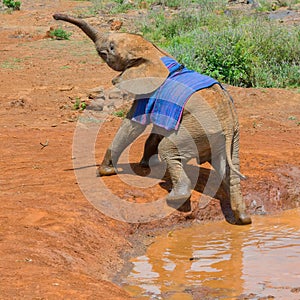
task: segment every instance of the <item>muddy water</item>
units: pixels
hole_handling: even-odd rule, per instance
[[[300,209],[283,212],[284,213],[274,216],[253,216],[253,225],[245,226],[235,226],[228,224],[224,221],[202,225],[194,225],[189,228],[174,231],[158,237],[145,254],[132,260],[134,266],[125,283],[126,289],[138,299],[165,299],[169,300],[204,299],[300,299]]]

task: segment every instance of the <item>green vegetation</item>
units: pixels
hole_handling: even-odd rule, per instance
[[[63,70],[70,69],[72,68],[68,65],[64,65],[59,68]]]
[[[108,1],[104,0],[89,0],[93,5],[87,9],[85,10],[81,10],[78,15],[82,17],[96,16],[100,10],[102,10],[111,14],[114,15],[114,14],[123,13],[127,12],[128,10],[138,8],[136,5],[129,3],[125,3],[125,1],[123,0],[112,0]],[[76,0],[79,1],[81,0]]]
[[[86,109],[87,106],[84,100],[83,102],[80,97],[76,97],[75,99],[74,108],[76,110],[82,110]]]
[[[68,40],[72,34],[72,33],[67,32],[61,28],[56,28],[58,29],[54,29],[50,31],[50,34],[51,38],[59,40]]]
[[[263,0],[259,0],[259,4],[257,7],[257,11],[261,12],[274,11],[280,8],[281,7],[287,7],[290,9],[292,9],[294,4],[296,4],[300,1],[296,0],[279,0],[275,1]]]
[[[0,62],[0,68],[6,69],[10,69],[12,70],[17,69],[21,69],[21,65],[22,61],[20,58],[11,58],[2,62]]]
[[[3,4],[7,7],[13,10],[20,10],[21,4],[21,2],[20,1],[8,0],[3,0]]]
[[[293,121],[295,121],[295,124],[298,126],[300,126],[300,121],[296,118],[298,117],[293,116],[289,116],[288,119],[288,120]]]
[[[124,109],[119,109],[121,110],[114,111],[113,114],[114,116],[122,118],[126,118],[125,117],[127,113]]]
[[[127,12],[128,10],[136,8],[135,4],[127,3],[123,0],[113,0],[114,4],[110,11],[111,14],[122,13]]]
[[[148,12],[137,25],[137,31],[141,32],[145,37],[170,53],[189,68],[213,77],[224,83],[245,87],[263,87],[267,88],[274,87],[300,87],[300,25],[286,24],[277,20],[271,20],[265,12],[270,12],[284,6],[292,9],[295,4],[299,4],[300,0],[277,0],[274,6],[274,1],[266,0],[255,0],[256,6],[247,5],[244,10],[229,8],[227,0],[137,0],[128,2],[123,0],[91,0],[94,12],[101,10],[113,13],[123,12],[129,9],[147,8]]]
[[[270,20],[266,16],[252,15],[244,15],[240,13],[221,9],[215,11],[206,6],[201,9],[183,9],[171,18],[167,17],[163,10],[158,14],[154,14],[144,21],[141,27],[144,36],[166,50],[188,67],[202,73],[213,77],[222,82],[237,86],[250,87],[300,87],[300,33],[299,26],[289,26]]]

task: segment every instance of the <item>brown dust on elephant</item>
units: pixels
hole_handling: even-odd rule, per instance
[[[225,186],[235,218],[235,224],[251,224],[251,218],[247,215],[245,203],[241,194],[240,180],[245,177],[240,173],[239,152],[239,124],[232,100],[226,90],[218,83],[211,80],[205,88],[198,87],[194,90],[187,86],[187,82],[177,81],[181,72],[189,76],[191,71],[176,62],[170,55],[139,35],[126,33],[113,32],[101,33],[83,20],[62,14],[56,14],[52,16],[57,20],[67,21],[79,27],[94,42],[99,56],[114,70],[122,72],[111,81],[119,88],[136,95],[136,99],[106,152],[105,156],[98,170],[100,177],[117,174],[116,166],[121,153],[143,132],[149,123],[153,123],[153,129],[145,144],[144,154],[140,164],[146,167],[149,165],[149,161],[154,155],[159,154],[160,159],[165,162],[172,181],[172,189],[166,198],[167,205],[178,208],[190,199],[192,187],[191,181],[185,171],[185,165],[195,157],[198,163],[209,162],[219,175],[220,180]],[[169,94],[176,95],[186,94],[186,99],[179,111],[174,99],[167,99]],[[162,101],[157,101],[153,94],[160,90],[165,84],[170,84],[171,90],[163,94]],[[158,106],[165,108],[164,103],[171,105],[162,113],[158,111]],[[142,109],[142,113],[138,115],[142,103],[146,103]],[[177,119],[173,121],[176,113]],[[174,80],[169,80],[171,75]],[[152,106],[148,106],[150,101]]]

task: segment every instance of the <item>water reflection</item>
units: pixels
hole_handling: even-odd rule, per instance
[[[192,294],[194,294],[194,299],[201,299],[199,293],[205,293],[207,299],[243,299],[241,295],[248,295],[249,299],[258,299],[262,297],[272,296],[276,299],[300,299],[300,209],[287,211],[277,216],[258,216],[253,218],[253,224],[249,226],[233,226],[225,222],[219,222],[211,224],[199,225],[169,233],[156,239],[155,243],[150,246],[146,254],[133,260],[134,267],[127,279],[127,283],[131,288],[135,287],[133,294],[140,297],[144,295],[146,299],[193,299]],[[194,292],[198,292],[197,298]]]

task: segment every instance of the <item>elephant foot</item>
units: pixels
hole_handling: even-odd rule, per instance
[[[168,200],[166,201],[168,205],[169,206],[177,210],[177,211],[184,212],[190,212],[191,210],[191,205],[190,196],[188,199],[184,201],[184,200],[180,199],[182,200],[173,201],[175,200],[170,201]]]
[[[186,184],[177,184],[175,188],[173,188],[171,192],[167,195],[166,200],[166,201],[169,206],[174,208],[180,211],[190,211],[191,209],[190,200],[191,192],[190,183]]]
[[[114,167],[110,166],[100,165],[97,170],[97,176],[99,177],[104,176],[108,176],[117,174],[116,169]]]
[[[235,224],[238,225],[247,225],[252,223],[251,217],[245,213],[242,213],[235,211],[234,214],[236,222]]]
[[[143,158],[139,163],[139,165],[143,168],[149,168],[149,160],[147,160]]]
[[[146,158],[143,157],[139,164],[141,167],[146,168],[150,168],[150,166],[155,166],[160,164],[161,162],[158,157],[157,155],[153,155],[150,159]]]

